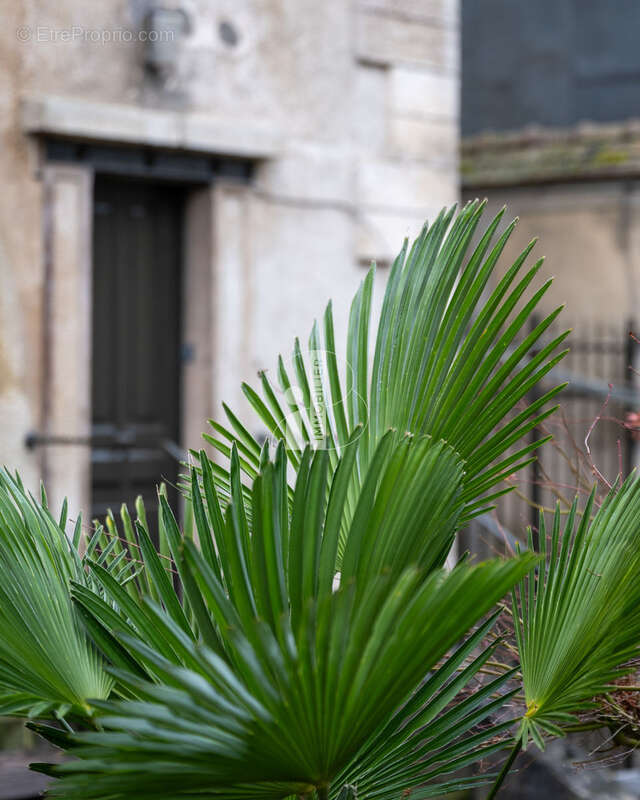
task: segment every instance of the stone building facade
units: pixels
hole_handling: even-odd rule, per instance
[[[144,197],[155,203],[155,187],[180,189],[179,286],[173,309],[181,318],[177,339],[166,351],[179,353],[178,448],[197,445],[206,417],[219,414],[221,400],[243,409],[240,381],[275,363],[276,354],[290,347],[295,333],[306,339],[312,321],[332,296],[342,332],[349,299],[372,258],[384,267],[403,241],[442,205],[457,199],[459,39],[457,0],[184,0],[176,5],[148,0],[109,0],[89,6],[73,0],[51,3],[4,0],[0,43],[0,451],[4,463],[18,469],[31,487],[42,477],[55,503],[66,493],[74,510],[91,505],[94,407],[96,325],[105,329],[106,344],[136,311],[121,309],[123,295],[145,298],[145,286],[120,284],[114,301],[105,304],[96,293],[96,261],[110,262],[103,248],[124,241],[121,227],[96,238],[96,215],[110,204],[97,200],[97,187],[107,178],[117,206],[119,180],[138,195],[130,209],[145,216]],[[164,309],[144,312],[164,331],[171,324]],[[101,393],[132,392],[107,382]],[[174,390],[158,381],[155,398]],[[132,349],[145,339],[142,334],[129,343]]]

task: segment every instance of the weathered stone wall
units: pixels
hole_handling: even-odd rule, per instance
[[[343,323],[347,303],[371,257],[386,263],[399,247],[403,236],[417,231],[424,218],[456,198],[458,122],[458,8],[456,0],[221,0],[185,0],[186,34],[176,39],[176,64],[161,77],[145,68],[145,44],[136,40],[151,4],[148,0],[109,0],[89,5],[72,0],[49,3],[5,0],[0,40],[0,250],[0,460],[20,469],[32,487],[41,473],[41,456],[24,450],[24,434],[43,425],[44,342],[53,334],[43,326],[43,301],[47,288],[44,240],[53,223],[56,241],[82,241],[81,219],[66,219],[43,191],[44,164],[37,144],[40,134],[60,132],[83,139],[189,147],[203,152],[259,156],[252,186],[242,200],[220,192],[213,198],[211,255],[218,277],[215,290],[233,299],[233,313],[221,295],[213,299],[227,330],[218,325],[211,347],[211,414],[222,397],[238,403],[237,381],[273,364],[276,352],[288,349],[295,332],[306,337],[313,316],[320,314],[328,297],[334,298],[339,323]],[[86,386],[86,363],[71,356],[51,385]],[[54,298],[53,320],[67,319],[67,334],[83,311]],[[56,458],[54,483],[65,483],[65,457]],[[79,431],[73,406],[59,423]],[[79,468],[69,448],[70,474]],[[63,194],[73,206],[84,199]],[[84,498],[76,475],[77,499]]]

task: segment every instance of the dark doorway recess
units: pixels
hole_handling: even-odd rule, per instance
[[[138,494],[144,496],[151,532],[155,534],[157,511],[156,485],[166,480],[172,506],[179,465],[171,451],[180,440],[181,268],[184,191],[180,186],[148,181],[144,182],[97,175],[95,180],[93,230],[92,446],[92,516],[102,518],[109,507],[117,515],[122,501],[132,504]]]

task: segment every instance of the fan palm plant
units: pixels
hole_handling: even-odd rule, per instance
[[[62,765],[33,765],[57,778],[51,792],[66,798],[283,798],[288,796],[399,798],[406,792],[426,798],[492,781],[495,794],[522,744],[560,734],[568,719],[610,686],[636,648],[640,634],[638,532],[640,486],[632,477],[595,513],[574,507],[561,536],[559,512],[554,520],[549,548],[541,526],[542,553],[528,552],[475,565],[465,558],[448,570],[445,565],[458,531],[504,491],[504,478],[534,458],[536,426],[555,409],[548,404],[562,387],[553,387],[529,404],[525,399],[562,356],[563,335],[541,342],[559,309],[529,331],[529,320],[548,287],[530,288],[542,262],[525,267],[533,242],[490,289],[490,279],[514,225],[498,235],[502,212],[477,236],[483,205],[472,202],[459,213],[445,211],[394,261],[370,359],[369,332],[373,272],[368,274],[352,302],[346,346],[347,373],[339,371],[331,306],[310,334],[308,357],[295,342],[291,371],[278,359],[278,388],[262,373],[260,393],[246,385],[243,390],[270,435],[262,446],[232,410],[204,436],[220,457],[196,451],[181,484],[189,501],[194,530],[182,531],[163,493],[159,493],[159,531],[149,531],[143,505],[138,504],[134,521],[123,507],[119,526],[112,515],[84,541],[79,521],[72,541],[66,538],[66,506],[58,520],[9,473],[0,473],[0,698],[0,712],[29,715],[31,728],[70,755]],[[501,600],[518,585],[512,611],[521,661],[511,670],[488,665],[500,640],[492,633]],[[508,746],[513,751],[500,775],[461,772],[465,768]],[[522,680],[525,706],[517,712]]]
[[[0,569],[3,579],[0,584],[0,714],[5,715],[25,712],[37,717],[52,713],[63,718],[67,713],[87,711],[86,697],[107,698],[114,683],[106,672],[98,651],[84,633],[70,601],[69,588],[71,580],[86,581],[81,559],[76,550],[81,534],[81,516],[77,521],[72,544],[62,533],[66,519],[66,502],[59,521],[55,521],[48,510],[44,493],[40,504],[27,495],[19,479],[2,470],[0,474]]]

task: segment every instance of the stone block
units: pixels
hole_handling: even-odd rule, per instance
[[[422,117],[432,117],[449,120],[459,118],[459,90],[457,77],[450,74],[445,74],[402,66],[397,66],[390,71],[389,79],[390,87],[390,110],[392,114],[408,115]]]
[[[354,100],[352,112],[353,137],[355,146],[366,152],[383,152],[387,142],[389,105],[389,82],[392,71],[384,66],[360,62],[355,62],[354,67],[355,72],[354,87]]]
[[[359,9],[355,16],[355,46],[356,56],[363,61],[389,65],[407,63],[416,64],[448,72],[454,72],[458,69],[457,33],[452,29],[425,22],[417,22],[408,18],[389,16]]]
[[[331,152],[315,150],[308,148],[301,151],[293,151],[282,157],[266,161],[259,165],[255,174],[255,189],[258,194],[265,194],[276,199],[294,202],[299,201],[310,201],[325,204],[343,205],[352,203],[355,167],[348,151]]]
[[[358,200],[363,207],[378,210],[393,210],[401,213],[419,216],[427,210],[454,202],[457,196],[457,181],[454,172],[450,169],[404,161],[382,160],[362,161],[358,171]]]
[[[26,98],[22,104],[22,128],[29,133],[50,134],[79,137],[91,140],[139,144],[252,157],[269,157],[278,152],[279,140],[274,130],[258,121],[250,122],[194,112],[181,112],[142,108],[132,105],[96,102],[71,97],[47,95]]]
[[[442,24],[457,25],[459,17],[459,0],[358,0],[358,6],[363,9],[385,14],[390,16],[403,17],[411,20],[422,21],[428,21]]]
[[[458,162],[459,132],[457,123],[450,121],[433,120],[408,117],[395,117],[390,120],[388,152],[390,156],[401,158],[410,158],[424,160],[439,166],[449,165],[451,169],[455,169]]]
[[[358,221],[356,239],[356,256],[359,262],[366,266],[371,261],[376,261],[379,267],[383,268],[392,263],[399,252],[406,236],[412,241],[420,231],[426,219],[433,219],[440,209],[434,209],[430,211],[425,211],[425,215],[410,217],[404,214],[376,213],[365,212]]]

